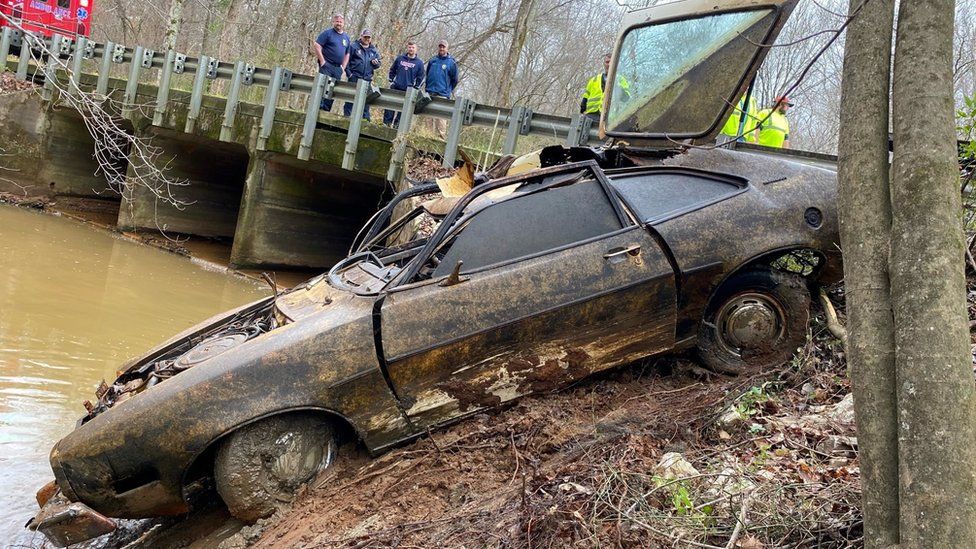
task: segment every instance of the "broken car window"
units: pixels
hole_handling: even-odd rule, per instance
[[[775,12],[767,9],[724,13],[636,28],[628,32],[623,39],[617,62],[615,83],[607,116],[608,131],[681,136],[705,135],[716,124],[727,102],[738,99],[733,97],[759,48],[777,18]]]
[[[435,255],[433,277],[445,276],[450,273],[458,260],[463,261],[463,271],[468,272],[483,267],[542,252],[612,232],[623,227],[616,212],[597,181],[587,180],[573,184],[554,187],[509,198],[477,212]]]

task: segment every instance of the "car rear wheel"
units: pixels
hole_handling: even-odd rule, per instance
[[[796,349],[805,344],[810,302],[809,292],[802,277],[766,268],[751,270],[735,275],[723,284],[711,301],[699,329],[698,346],[700,359],[710,368],[723,373],[740,374],[782,364],[791,358]]]
[[[214,472],[217,491],[233,516],[251,522],[270,515],[281,505],[291,502],[298,487],[332,464],[336,451],[336,442],[333,428],[327,419],[313,415],[287,414],[272,417],[250,424],[233,433],[219,448],[216,454]]]

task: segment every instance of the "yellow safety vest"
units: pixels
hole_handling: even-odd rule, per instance
[[[754,131],[759,122],[757,105],[754,97],[750,96],[749,104],[746,113],[747,118],[742,130],[745,141],[752,143],[756,141]],[[733,110],[730,117],[722,128],[721,133],[728,136],[735,137],[739,136],[740,117],[743,111],[745,96],[743,96]]]
[[[782,148],[785,140],[789,137],[789,124],[785,115],[777,110],[765,109],[759,113],[758,117],[761,121],[769,115],[769,118],[762,122],[760,131],[758,144],[769,147]]]
[[[585,108],[585,114],[597,114],[601,112],[602,108],[604,94],[603,83],[603,73],[596,75],[588,81],[583,97],[586,103]],[[629,84],[623,76],[618,76],[617,80],[620,86],[625,92],[629,94]]]

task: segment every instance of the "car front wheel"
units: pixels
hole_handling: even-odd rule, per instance
[[[230,435],[217,451],[214,469],[216,488],[232,515],[242,520],[251,522],[270,515],[281,505],[293,500],[296,489],[332,464],[336,451],[336,442],[333,428],[327,418],[303,414],[286,414],[267,418],[245,426]]]
[[[723,284],[712,299],[699,329],[698,346],[700,357],[705,364],[716,371],[736,375],[782,364],[791,358],[796,349],[805,343],[810,303],[810,295],[803,277],[765,268],[749,270],[733,276]]]

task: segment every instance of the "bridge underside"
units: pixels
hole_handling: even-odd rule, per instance
[[[149,142],[158,155],[149,162],[130,156],[127,177],[128,194],[119,214],[118,227],[127,230],[147,229],[211,237],[232,237],[235,232],[248,162],[248,152],[242,145],[202,140],[191,135],[153,128],[140,137],[151,138]]]
[[[351,242],[359,228],[377,208],[384,190],[383,178],[359,172],[351,172],[318,162],[302,162],[288,156],[272,153],[262,152],[252,156],[248,170],[245,194],[233,246],[231,264],[238,267],[279,266],[325,267],[345,256]]]

